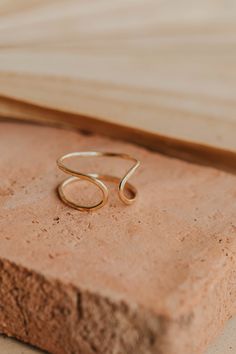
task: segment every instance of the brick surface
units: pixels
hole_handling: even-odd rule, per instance
[[[236,284],[235,280],[236,194],[236,177],[215,169],[192,164],[160,155],[130,144],[101,137],[84,135],[78,132],[41,126],[1,122],[0,128],[0,331],[54,353],[99,353],[106,354],[131,353],[189,354],[200,353],[222,327],[224,323],[235,311]],[[82,213],[66,206],[59,199],[56,192],[57,185],[65,177],[56,167],[55,159],[67,152],[93,150],[126,152],[140,159],[142,164],[132,181],[139,190],[138,201],[131,206],[125,206],[119,201],[113,185],[108,206],[92,213]],[[79,170],[98,171],[122,175],[128,164],[120,160],[102,159],[74,161]],[[92,201],[99,196],[95,190],[80,182],[69,191],[75,198]]]

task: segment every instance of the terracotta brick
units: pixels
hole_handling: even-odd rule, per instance
[[[224,323],[235,311],[236,284],[235,280],[236,198],[236,177],[216,169],[192,164],[160,155],[127,143],[93,135],[89,136],[72,131],[40,126],[1,122],[0,130],[0,331],[56,354],[98,353],[105,354],[200,354],[222,327]],[[93,150],[126,152],[140,159],[142,164],[132,181],[139,190],[138,201],[131,206],[125,206],[119,201],[113,185],[109,205],[93,213],[82,213],[66,206],[59,199],[56,192],[57,185],[65,177],[56,167],[55,159],[67,152]],[[76,160],[77,169],[90,168],[92,173],[100,170],[121,175],[128,164],[120,160]],[[90,200],[94,199],[94,191],[79,182],[70,193]]]

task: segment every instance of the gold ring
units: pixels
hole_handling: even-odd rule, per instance
[[[102,207],[106,204],[108,200],[109,192],[107,186],[101,181],[106,181],[118,183],[118,193],[120,200],[126,204],[132,204],[136,199],[137,195],[137,191],[135,187],[128,183],[128,180],[133,174],[140,165],[140,161],[130,156],[130,155],[121,153],[103,152],[89,151],[91,152],[75,152],[69,153],[61,157],[57,160],[57,164],[60,169],[71,176],[62,182],[58,187],[58,192],[60,197],[62,201],[71,207],[81,211],[93,211],[98,209]],[[74,157],[114,157],[121,158],[132,161],[135,163],[126,173],[123,178],[119,178],[114,176],[91,173],[84,174],[65,166],[64,162],[65,160]],[[102,192],[102,197],[101,201],[94,205],[90,206],[83,206],[76,203],[68,199],[64,191],[65,187],[72,183],[80,181],[81,180],[85,180],[90,182],[97,186]],[[132,194],[132,198],[128,198],[125,194],[125,187]]]

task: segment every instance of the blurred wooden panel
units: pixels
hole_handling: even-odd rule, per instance
[[[94,118],[188,141],[215,146],[236,151],[236,1],[228,0],[223,2],[208,0],[193,1],[119,0],[92,0],[88,2],[80,0],[66,0],[41,1],[17,0],[13,2],[5,0],[0,3],[0,94],[5,98],[15,99],[33,105]],[[5,115],[5,108],[0,103],[0,114]],[[17,116],[9,107],[8,116]]]

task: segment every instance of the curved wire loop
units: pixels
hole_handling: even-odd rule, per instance
[[[60,169],[71,176],[62,182],[58,187],[58,192],[61,199],[65,203],[71,207],[81,211],[92,211],[99,209],[107,203],[109,192],[107,186],[101,181],[106,181],[118,183],[118,193],[120,200],[126,204],[131,204],[135,201],[137,194],[136,188],[129,183],[128,180],[133,174],[140,165],[140,161],[130,156],[130,155],[121,153],[103,152],[89,151],[91,152],[75,152],[69,153],[61,157],[57,160],[57,164]],[[134,162],[134,164],[121,179],[114,176],[91,173],[84,174],[68,167],[63,162],[68,159],[74,157],[116,157],[126,159]],[[81,180],[85,180],[90,182],[95,185],[101,190],[102,194],[102,199],[97,204],[89,206],[83,206],[70,200],[66,196],[65,191],[65,187],[72,183],[80,181]],[[128,198],[125,194],[126,189],[131,193],[132,197]]]

